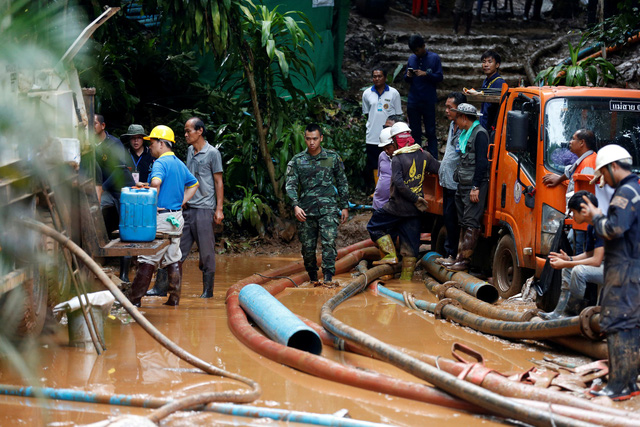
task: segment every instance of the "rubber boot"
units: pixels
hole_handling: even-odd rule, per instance
[[[141,305],[141,299],[145,294],[150,284],[153,274],[155,270],[155,266],[150,264],[144,263],[140,263],[135,277],[131,289],[131,293],[129,299],[132,304],[138,307],[142,306]]]
[[[434,262],[437,264],[442,265],[451,265],[455,263],[455,258],[451,255],[450,254],[447,258],[441,257],[436,258]]]
[[[211,298],[213,297],[213,293],[215,273],[211,272],[212,273],[203,273],[203,292],[200,296],[200,298]]]
[[[401,271],[400,280],[405,281],[411,281],[412,279],[416,264],[417,259],[414,257],[408,257],[404,256],[402,260],[402,269]]]
[[[130,256],[122,256],[124,257],[120,257],[120,273],[119,277],[122,282],[126,283],[130,283],[129,276],[129,271],[132,257]]]
[[[376,243],[383,257],[379,260],[373,262],[373,265],[393,264],[397,264],[398,260],[397,258],[395,246],[392,240],[390,235],[387,234],[377,240]]]
[[[436,262],[444,267],[448,267],[456,263],[456,258],[451,257],[450,255],[447,259],[440,261],[439,263],[437,258]],[[464,242],[464,238],[465,230],[464,228],[460,228],[460,232],[458,242],[458,248],[457,253],[460,253],[462,243]]]
[[[548,313],[540,313],[540,317],[546,320],[552,320],[569,316],[566,312],[569,299],[570,299],[571,294],[568,288],[569,284],[562,284],[561,293],[558,302],[555,308],[552,312]]]
[[[167,296],[168,284],[168,277],[166,268],[159,268],[156,273],[156,279],[153,288],[146,292],[146,296],[155,296],[162,297]]]
[[[324,283],[331,283],[333,278],[333,275],[330,273],[324,273]]]
[[[181,262],[177,262],[167,266],[167,268],[169,287],[168,292],[169,296],[168,300],[163,305],[174,306],[180,305],[179,304],[181,289]]]
[[[462,15],[462,14],[454,12],[453,17],[453,29],[455,34],[458,34],[459,29],[459,25]]]
[[[308,271],[307,274],[308,272],[310,282],[317,282],[318,280],[318,274],[317,270],[315,271]]]
[[[480,229],[474,228],[466,228],[461,244],[459,246],[458,255],[454,264],[446,267],[448,270],[455,271],[465,271],[469,269],[470,261],[480,234]]]
[[[635,359],[633,356],[635,349],[631,347],[634,343],[633,334],[633,330],[621,330],[607,335],[607,344],[609,355],[609,370],[608,381],[606,387],[599,391],[590,390],[589,393],[594,396],[605,396],[615,401],[627,400],[632,397],[633,390],[630,386],[632,379],[637,373],[637,369],[635,365]]]

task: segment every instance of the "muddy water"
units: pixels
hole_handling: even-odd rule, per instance
[[[239,373],[260,383],[263,393],[254,406],[324,413],[333,413],[345,407],[353,419],[407,426],[441,425],[462,426],[497,423],[493,420],[432,405],[358,389],[311,376],[271,361],[244,347],[227,328],[224,297],[228,287],[241,278],[298,260],[284,257],[233,257],[219,256],[214,299],[206,300],[197,298],[201,291],[201,277],[195,260],[186,262],[182,298],[179,308],[170,308],[162,305],[166,298],[144,298],[142,311],[157,328],[189,352],[225,370]],[[189,371],[192,367],[180,360],[154,341],[135,323],[126,324],[115,318],[106,320],[105,337],[108,350],[100,357],[90,348],[86,350],[69,347],[66,327],[61,327],[48,343],[39,345],[40,367],[30,367],[39,386],[151,397],[176,398],[207,391],[229,390],[244,387],[233,381]],[[385,298],[365,292],[342,304],[335,313],[339,319],[386,342],[432,355],[449,356],[451,345],[458,340],[483,354],[487,365],[502,372],[523,371],[533,366],[530,359],[541,360],[545,354],[558,355],[547,348],[497,339],[435,319],[430,315],[413,312]],[[147,414],[148,410],[129,407],[30,399],[0,396],[0,425],[50,425],[61,426],[92,423],[121,414]],[[296,313],[318,322],[320,306],[337,291],[323,288],[305,289],[287,289],[277,297]],[[189,412],[172,415],[162,423],[169,426],[206,425],[249,425],[280,424],[276,422],[208,413]],[[346,365],[380,372],[410,381],[420,381],[400,370],[380,361],[324,347],[323,356]],[[394,291],[408,290],[420,299],[435,300],[419,281],[408,284],[392,280],[386,285]],[[6,384],[28,384],[3,361],[0,367],[0,382]],[[350,280],[350,275],[341,275],[336,278],[343,283]]]

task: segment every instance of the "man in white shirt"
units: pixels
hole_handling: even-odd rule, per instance
[[[378,147],[380,134],[388,117],[392,115],[402,114],[401,101],[399,92],[386,84],[387,71],[379,67],[372,69],[372,76],[373,86],[365,90],[362,97],[362,108],[363,114],[367,115],[366,132],[366,146],[367,160],[364,173],[365,184],[367,188],[374,188],[377,180],[377,167],[378,159],[382,149]]]

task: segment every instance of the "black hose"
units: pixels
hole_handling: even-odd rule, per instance
[[[65,246],[73,253],[95,274],[98,279],[115,297],[129,313],[153,338],[179,358],[211,375],[215,375],[230,378],[250,386],[250,391],[229,391],[210,393],[206,393],[206,399],[190,398],[181,399],[177,402],[171,402],[168,407],[172,412],[168,412],[163,406],[152,413],[148,417],[156,422],[173,412],[209,402],[220,402],[249,403],[258,399],[261,393],[260,385],[256,382],[240,375],[223,370],[189,353],[170,340],[149,322],[112,282],[102,269],[92,258],[70,239],[53,229],[37,221],[27,218],[22,218],[21,222],[28,227],[48,236],[56,240],[61,244]]]
[[[439,370],[422,361],[408,355],[385,343],[373,337],[347,325],[335,318],[332,313],[335,308],[354,294],[362,291],[371,280],[385,274],[390,274],[391,266],[378,266],[369,270],[366,276],[358,277],[323,305],[321,312],[321,320],[324,327],[335,335],[345,340],[351,341],[366,347],[380,358],[390,362],[396,366],[452,394],[502,416],[529,423],[538,426],[594,426],[594,424],[579,421],[571,418],[524,406],[509,398],[504,397]]]

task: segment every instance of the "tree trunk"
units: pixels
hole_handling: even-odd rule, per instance
[[[237,23],[232,20],[230,23],[230,27],[238,41],[241,51],[240,57],[247,80],[249,84],[251,102],[255,118],[259,144],[259,149],[265,165],[275,196],[278,201],[278,212],[281,217],[289,217],[288,212],[285,205],[283,193],[275,176],[275,170],[272,158],[267,145],[267,133],[263,123],[262,115],[259,104],[254,72],[254,63],[251,48],[244,40],[241,29]]]

